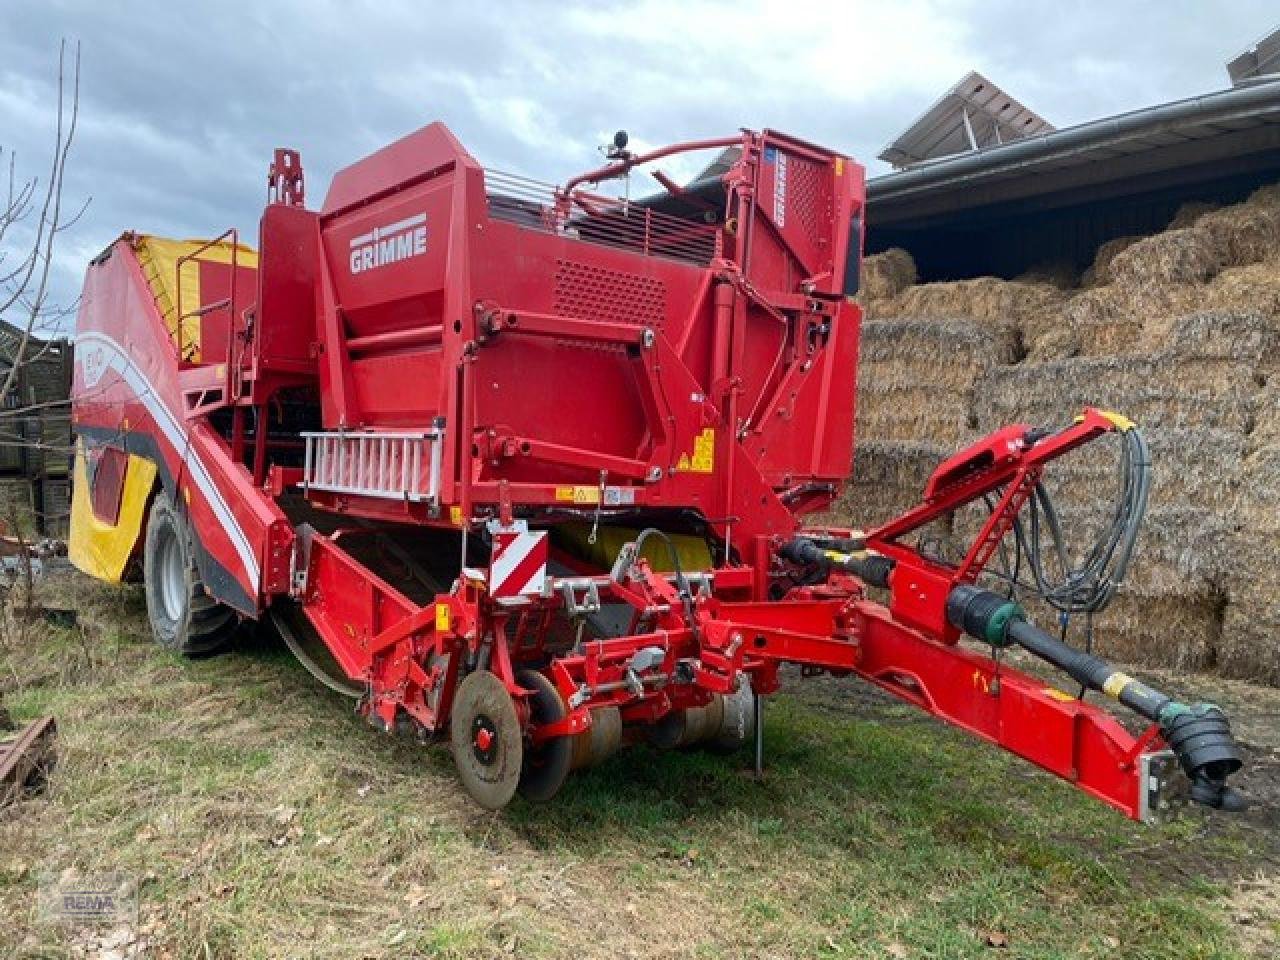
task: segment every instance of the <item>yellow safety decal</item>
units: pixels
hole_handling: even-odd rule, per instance
[[[837,157],[835,160],[835,175],[838,177],[842,176],[844,171],[844,157]]]
[[[1133,679],[1122,672],[1117,671],[1109,676],[1104,683],[1102,688],[1104,693],[1114,698],[1118,698],[1123,690]]]
[[[437,603],[435,610],[435,629],[439,632],[448,632],[451,628],[451,618],[449,605],[446,603]]]
[[[450,522],[456,526],[461,526],[463,521],[462,515],[462,511],[460,506],[455,505],[450,507]]]
[[[69,559],[78,569],[95,578],[114,583],[119,583],[141,535],[147,503],[156,478],[156,466],[150,461],[131,454],[128,459],[116,524],[112,525],[100,520],[93,512],[83,440],[77,442],[74,464],[72,502],[68,548]]]
[[[600,490],[598,486],[576,485],[574,486],[562,486],[556,488],[556,500],[560,502],[568,502],[576,504],[598,504],[600,500]]]
[[[712,473],[714,469],[715,449],[715,432],[713,427],[706,427],[695,437],[692,455],[682,454],[676,466],[677,472],[686,472],[706,474]]]
[[[1123,415],[1112,411],[1100,410],[1099,412],[1102,417],[1112,423],[1115,428],[1122,432],[1126,432],[1135,428],[1135,423],[1131,420]]]
[[[1042,688],[1042,693],[1049,698],[1062,702],[1069,702],[1077,699],[1073,695],[1051,687]]]

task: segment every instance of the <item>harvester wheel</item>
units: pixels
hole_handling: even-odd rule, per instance
[[[514,703],[504,684],[493,674],[485,670],[476,670],[464,678],[457,688],[451,710],[450,727],[451,746],[459,776],[466,791],[483,809],[498,810],[505,806],[515,793],[520,778],[523,756],[523,736]]]
[[[573,754],[573,740],[568,737],[557,737],[525,751],[518,789],[523,797],[532,802],[544,802],[550,800],[561,788],[572,766]],[[535,670],[524,670],[516,673],[516,680],[522,687],[534,691],[529,701],[532,724],[546,724],[563,720],[567,714],[563,699],[549,678]]]
[[[156,495],[150,511],[144,542],[143,560],[146,598],[149,617],[155,639],[164,648],[190,656],[213,653],[225,646],[239,625],[239,619],[235,612],[208,595],[201,579],[194,555],[192,531],[188,522],[174,507],[167,494],[162,491]]]

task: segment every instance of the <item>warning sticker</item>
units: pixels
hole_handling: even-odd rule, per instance
[[[576,504],[598,504],[600,500],[600,490],[599,486],[576,485],[574,486],[561,486],[556,488],[556,500],[560,502],[568,502]]]
[[[715,432],[713,427],[706,427],[695,437],[692,454],[682,454],[676,466],[677,472],[685,472],[709,474],[714,471],[715,449]]]

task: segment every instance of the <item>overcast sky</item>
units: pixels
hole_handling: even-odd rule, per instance
[[[13,8],[0,35],[0,147],[17,152],[19,174],[43,174],[51,141],[57,52],[62,36],[83,44],[81,118],[68,177],[68,200],[92,199],[87,214],[65,238],[56,256],[55,291],[64,301],[77,295],[86,261],[125,229],[176,236],[211,236],[232,225],[254,238],[272,147],[301,149],[312,206],[319,206],[334,170],[434,119],[444,120],[483,165],[555,181],[598,163],[596,148],[621,127],[641,146],[770,126],[840,149],[881,173],[877,152],[968,70],[975,68],[1059,127],[1228,86],[1224,63],[1275,26],[1275,1],[1222,3],[1031,0],[810,3],[805,0],[723,3],[669,0],[636,3],[494,2],[221,0],[216,3],[3,0]]]

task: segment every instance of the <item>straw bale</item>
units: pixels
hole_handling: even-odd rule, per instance
[[[991,369],[976,381],[974,411],[979,430],[988,431],[1016,421],[1046,426],[1062,425],[1087,405],[1120,411],[1145,427],[1206,427],[1244,431],[1253,419],[1254,367],[1226,360],[1185,360],[1166,350],[1144,356],[1085,357]]]
[[[1111,265],[1116,256],[1143,238],[1134,234],[1114,238],[1102,244],[1098,249],[1091,267],[1087,270],[1082,280],[1082,285],[1087,286],[1103,285],[1112,282]]]
[[[1277,556],[1280,527],[1272,526],[1269,531],[1246,528],[1246,534],[1234,544],[1230,557],[1232,568],[1229,576],[1224,579],[1228,600],[1224,615],[1224,628],[1219,661],[1223,672],[1236,677],[1280,684],[1280,560]]]
[[[1065,359],[1079,355],[1082,350],[1081,338],[1078,331],[1065,321],[1050,327],[1027,343],[1027,354],[1024,361],[1036,363],[1052,360]]]
[[[1280,206],[1251,201],[1206,214],[1200,218],[1195,229],[1205,232],[1211,240],[1222,265],[1242,266],[1275,256],[1280,243]]]
[[[1240,490],[1237,500],[1237,518],[1242,527],[1241,540],[1266,539],[1271,541],[1273,551],[1270,562],[1280,566],[1280,444],[1259,447],[1244,460],[1241,471]],[[1280,592],[1275,599],[1280,603]]]
[[[1201,295],[1201,309],[1220,311],[1243,311],[1257,313],[1273,318],[1280,316],[1280,264],[1275,261],[1266,261],[1255,264],[1226,269],[1213,279]]]
[[[970,442],[975,435],[969,413],[972,402],[972,391],[942,389],[926,383],[917,385],[888,385],[866,380],[859,384],[855,436],[861,440],[907,443],[918,443],[922,440],[944,445],[960,445]]]
[[[1241,432],[1211,428],[1157,428],[1143,430],[1150,447],[1152,471],[1149,507],[1198,506],[1224,512],[1235,509],[1240,498],[1244,463],[1245,437]],[[1090,444],[1051,464],[1045,473],[1045,484],[1056,502],[1068,504],[1110,503],[1117,483],[1115,442],[1103,440]]]
[[[1014,282],[1029,284],[1048,284],[1061,290],[1068,290],[1077,286],[1080,279],[1074,264],[1069,259],[1045,260],[1034,264],[1021,274],[1013,278]]]
[[[861,295],[865,301],[890,299],[918,282],[917,267],[909,252],[900,248],[891,248],[881,253],[868,256],[863,259],[861,271]]]
[[[971,388],[976,377],[993,365],[1013,363],[1019,353],[1016,338],[1008,332],[994,333],[981,329],[968,320],[895,320],[872,320],[863,324],[860,342],[859,383],[883,386],[915,386],[962,390]]]
[[[939,463],[954,451],[927,443],[884,442],[872,440],[859,442],[855,456],[853,476],[831,511],[838,523],[864,528],[883,522],[919,503],[927,480]]]
[[[1258,592],[1245,595],[1228,603],[1225,610],[1218,659],[1219,671],[1228,676],[1280,686],[1280,603],[1275,592],[1265,593]]]
[[[1170,230],[1141,239],[1115,255],[1111,260],[1109,270],[1114,283],[1127,285],[1136,289],[1143,289],[1170,284],[1203,282],[1215,274],[1224,264],[1221,248],[1211,233],[1199,225],[1195,227]]]
[[[1190,201],[1179,206],[1173,218],[1165,229],[1175,229],[1194,226],[1201,217],[1208,213],[1219,209],[1220,205],[1212,202]]]
[[[1014,331],[1025,340],[1032,339],[1057,323],[1065,294],[1052,284],[1008,281],[993,277],[982,277],[961,281],[925,284],[912,287],[891,300],[877,305],[877,318],[899,317],[922,319],[949,318],[967,318],[999,335]]]
[[[1071,337],[1081,354],[1095,356],[1129,352],[1137,343],[1143,328],[1141,317],[1145,312],[1135,300],[1134,292],[1112,285],[1108,285],[1084,291],[1069,301],[1062,310],[1063,325],[1071,331]],[[1042,354],[1048,351],[1037,342],[1031,352]]]
[[[1222,602],[1219,596],[1211,592],[1202,592],[1189,595],[1146,593],[1122,589],[1107,608],[1094,617],[1094,651],[1103,658],[1180,669],[1202,669],[1212,666],[1218,654],[1222,631]]]
[[[1170,319],[1161,342],[1150,342],[1154,349],[1165,348],[1185,360],[1219,360],[1264,365],[1274,359],[1280,349],[1280,326],[1261,313],[1245,311],[1202,311]]]

